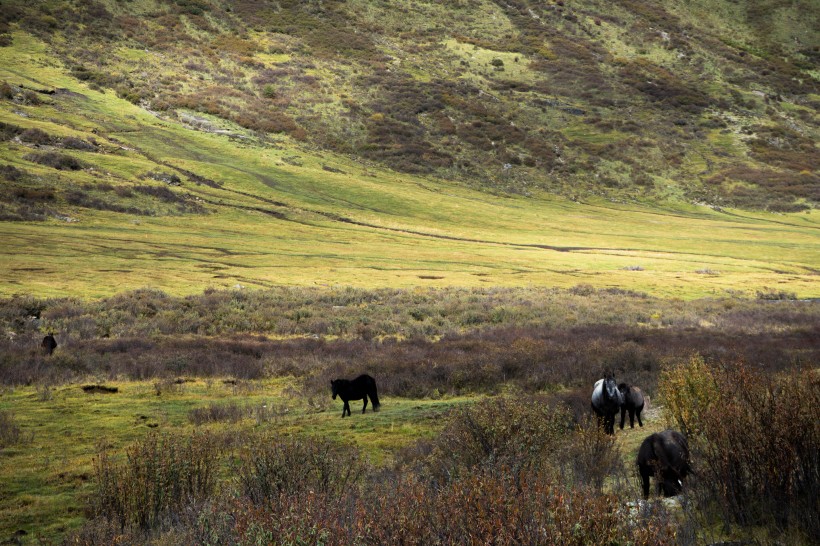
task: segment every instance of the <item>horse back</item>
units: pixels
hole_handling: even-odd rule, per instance
[[[355,379],[351,382],[360,385],[371,385],[375,386],[375,379],[371,376],[367,374],[362,374]]]
[[[340,387],[338,393],[344,400],[360,400],[375,392],[376,386],[374,378],[366,374],[363,374],[352,380],[341,380]]]

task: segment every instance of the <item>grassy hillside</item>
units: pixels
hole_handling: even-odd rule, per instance
[[[576,199],[602,195],[619,200],[672,200],[788,212],[814,207],[820,197],[817,152],[818,62],[820,47],[818,12],[812,1],[776,2],[712,0],[656,2],[640,0],[555,2],[468,0],[456,2],[300,1],[133,0],[128,2],[63,0],[36,2],[7,0],[0,30],[26,29],[50,43],[49,56],[64,63],[72,77],[158,112],[161,116],[209,130],[226,130],[208,115],[266,134],[287,134],[312,146],[413,173],[425,173],[498,192],[528,195],[544,190]]]
[[[804,297],[816,295],[817,226],[812,212],[777,214],[706,208],[670,202],[663,205],[617,203],[594,197],[576,201],[546,195],[501,197],[435,178],[396,173],[364,159],[325,152],[287,136],[255,133],[216,117],[180,113],[181,119],[162,117],[74,77],[53,55],[47,43],[18,31],[3,51],[0,80],[7,82],[0,108],[4,186],[2,237],[3,292],[96,297],[149,285],[177,293],[194,293],[208,287],[264,287],[278,284],[375,286],[534,285],[617,287],[685,297],[720,294],[725,290],[786,291]]]

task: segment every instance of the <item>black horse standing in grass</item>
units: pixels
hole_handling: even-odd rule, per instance
[[[630,423],[630,427],[634,429],[634,420],[637,416],[638,425],[642,427],[641,415],[645,402],[641,389],[636,386],[624,383],[620,383],[617,388],[623,396],[623,402],[620,409],[621,414],[620,429],[624,429],[626,413],[629,412]]]
[[[364,414],[367,406],[369,397],[375,412],[379,410],[380,404],[377,393],[376,383],[373,377],[363,374],[353,380],[341,379],[331,380],[332,392],[332,398],[335,400],[338,394],[344,403],[342,417],[351,415],[349,400],[364,400],[362,412]]]
[[[58,345],[54,336],[53,333],[50,333],[44,337],[41,343],[43,353],[47,355],[51,355]]]
[[[614,430],[615,416],[619,411],[624,400],[622,395],[612,374],[607,373],[604,379],[600,379],[595,383],[591,399],[592,408],[603,425],[605,433],[614,435]]]
[[[679,494],[683,487],[683,479],[692,472],[690,464],[690,454],[686,438],[680,432],[670,429],[661,432],[652,434],[644,439],[639,449],[636,460],[642,483],[643,496],[646,500],[649,495],[649,481],[651,476],[655,476],[658,494],[668,497]]]

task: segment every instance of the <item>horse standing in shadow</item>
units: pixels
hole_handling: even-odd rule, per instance
[[[636,462],[641,477],[644,500],[649,498],[649,482],[650,476],[654,476],[656,480],[657,492],[667,497],[679,494],[683,486],[682,480],[692,471],[690,464],[690,455],[686,438],[680,432],[669,429],[661,432],[652,434],[644,439],[638,451]]]
[[[623,397],[612,374],[607,373],[604,378],[599,380],[595,383],[591,399],[592,408],[600,420],[598,421],[603,423],[605,433],[614,435],[614,430],[615,416],[620,410],[623,401]]]
[[[351,412],[349,404],[349,400],[364,400],[362,412],[364,415],[368,402],[368,396],[372,404],[373,411],[379,411],[380,404],[377,393],[376,383],[373,377],[364,374],[352,380],[342,379],[331,380],[332,394],[333,401],[338,395],[344,403],[342,417],[344,418],[346,413],[350,417]]]
[[[50,333],[44,337],[41,343],[42,350],[45,355],[51,355],[56,347],[57,347],[57,343],[53,333]]]
[[[619,383],[618,389],[622,395],[624,400],[620,408],[621,418],[620,425],[620,429],[624,429],[626,413],[629,412],[630,427],[634,429],[634,420],[636,416],[640,427],[643,426],[640,415],[644,407],[645,401],[641,389],[636,386],[623,383]]]

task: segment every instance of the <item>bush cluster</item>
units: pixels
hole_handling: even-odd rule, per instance
[[[104,449],[97,454],[94,473],[97,490],[90,500],[92,515],[115,522],[122,528],[133,527],[145,530],[159,525],[161,521],[174,513],[211,497],[216,489],[218,466],[220,459],[219,445],[215,436],[208,433],[196,433],[186,438],[178,436],[151,433],[128,449],[123,462],[116,461],[115,455]]]
[[[568,424],[566,411],[537,399],[501,398],[499,412],[490,411],[490,402],[452,415],[443,435],[431,443],[439,447],[415,449],[418,465],[406,464],[399,470],[369,467],[355,447],[321,439],[272,437],[264,433],[245,433],[221,439],[222,460],[233,459],[234,487],[197,488],[195,493],[187,493],[185,472],[158,469],[212,468],[196,450],[180,450],[177,446],[202,445],[204,436],[158,440],[156,435],[130,449],[128,461],[113,466],[108,455],[102,455],[94,477],[101,497],[91,499],[97,517],[68,539],[71,544],[102,544],[114,542],[150,542],[153,537],[185,543],[366,544],[617,544],[674,544],[676,523],[662,510],[625,516],[627,493],[606,493],[578,482],[563,483],[556,469],[561,466],[559,452],[572,442],[575,432]],[[113,476],[137,480],[129,489],[151,510],[110,493]],[[453,459],[453,440],[466,441],[469,458]],[[142,465],[133,456],[170,463],[166,465]],[[168,492],[165,503],[156,504],[154,492]],[[461,469],[442,475],[423,468]],[[543,418],[549,419],[543,432],[536,424]],[[170,447],[171,456],[160,454],[158,447]]]
[[[688,362],[665,370],[661,379],[660,390],[674,423],[687,434],[696,466],[697,479],[694,496],[704,514],[719,516],[727,527],[733,524],[746,528],[761,525],[778,533],[789,532],[804,537],[817,537],[820,533],[820,520],[817,509],[820,502],[820,422],[817,418],[817,408],[820,403],[820,380],[815,370],[797,368],[778,375],[756,370],[740,362],[724,362],[719,365],[707,365],[702,358],[694,357]]]
[[[73,156],[56,152],[46,152],[42,153],[35,153],[27,154],[24,159],[59,170],[80,170],[86,167],[85,163]]]
[[[140,290],[89,303],[71,299],[42,300],[13,298],[0,302],[0,325],[18,334],[14,339],[0,338],[1,381],[14,384],[82,378],[87,374],[144,379],[190,376],[256,379],[268,376],[294,376],[310,395],[326,393],[328,379],[372,373],[384,393],[411,398],[475,392],[496,393],[506,385],[515,385],[526,391],[540,391],[560,384],[569,387],[584,385],[608,368],[616,371],[617,375],[652,392],[662,363],[684,359],[694,349],[712,361],[736,355],[761,368],[777,371],[817,358],[818,307],[810,302],[726,299],[690,302],[685,305],[629,294],[616,294],[583,286],[567,291],[484,290],[344,290],[280,289],[255,292],[228,291],[178,298],[154,290]],[[40,329],[56,331],[61,344],[59,351],[46,360],[36,350],[42,337]],[[273,341],[257,332],[288,337]],[[38,320],[30,319],[36,306]],[[328,334],[341,336],[328,341]]]

